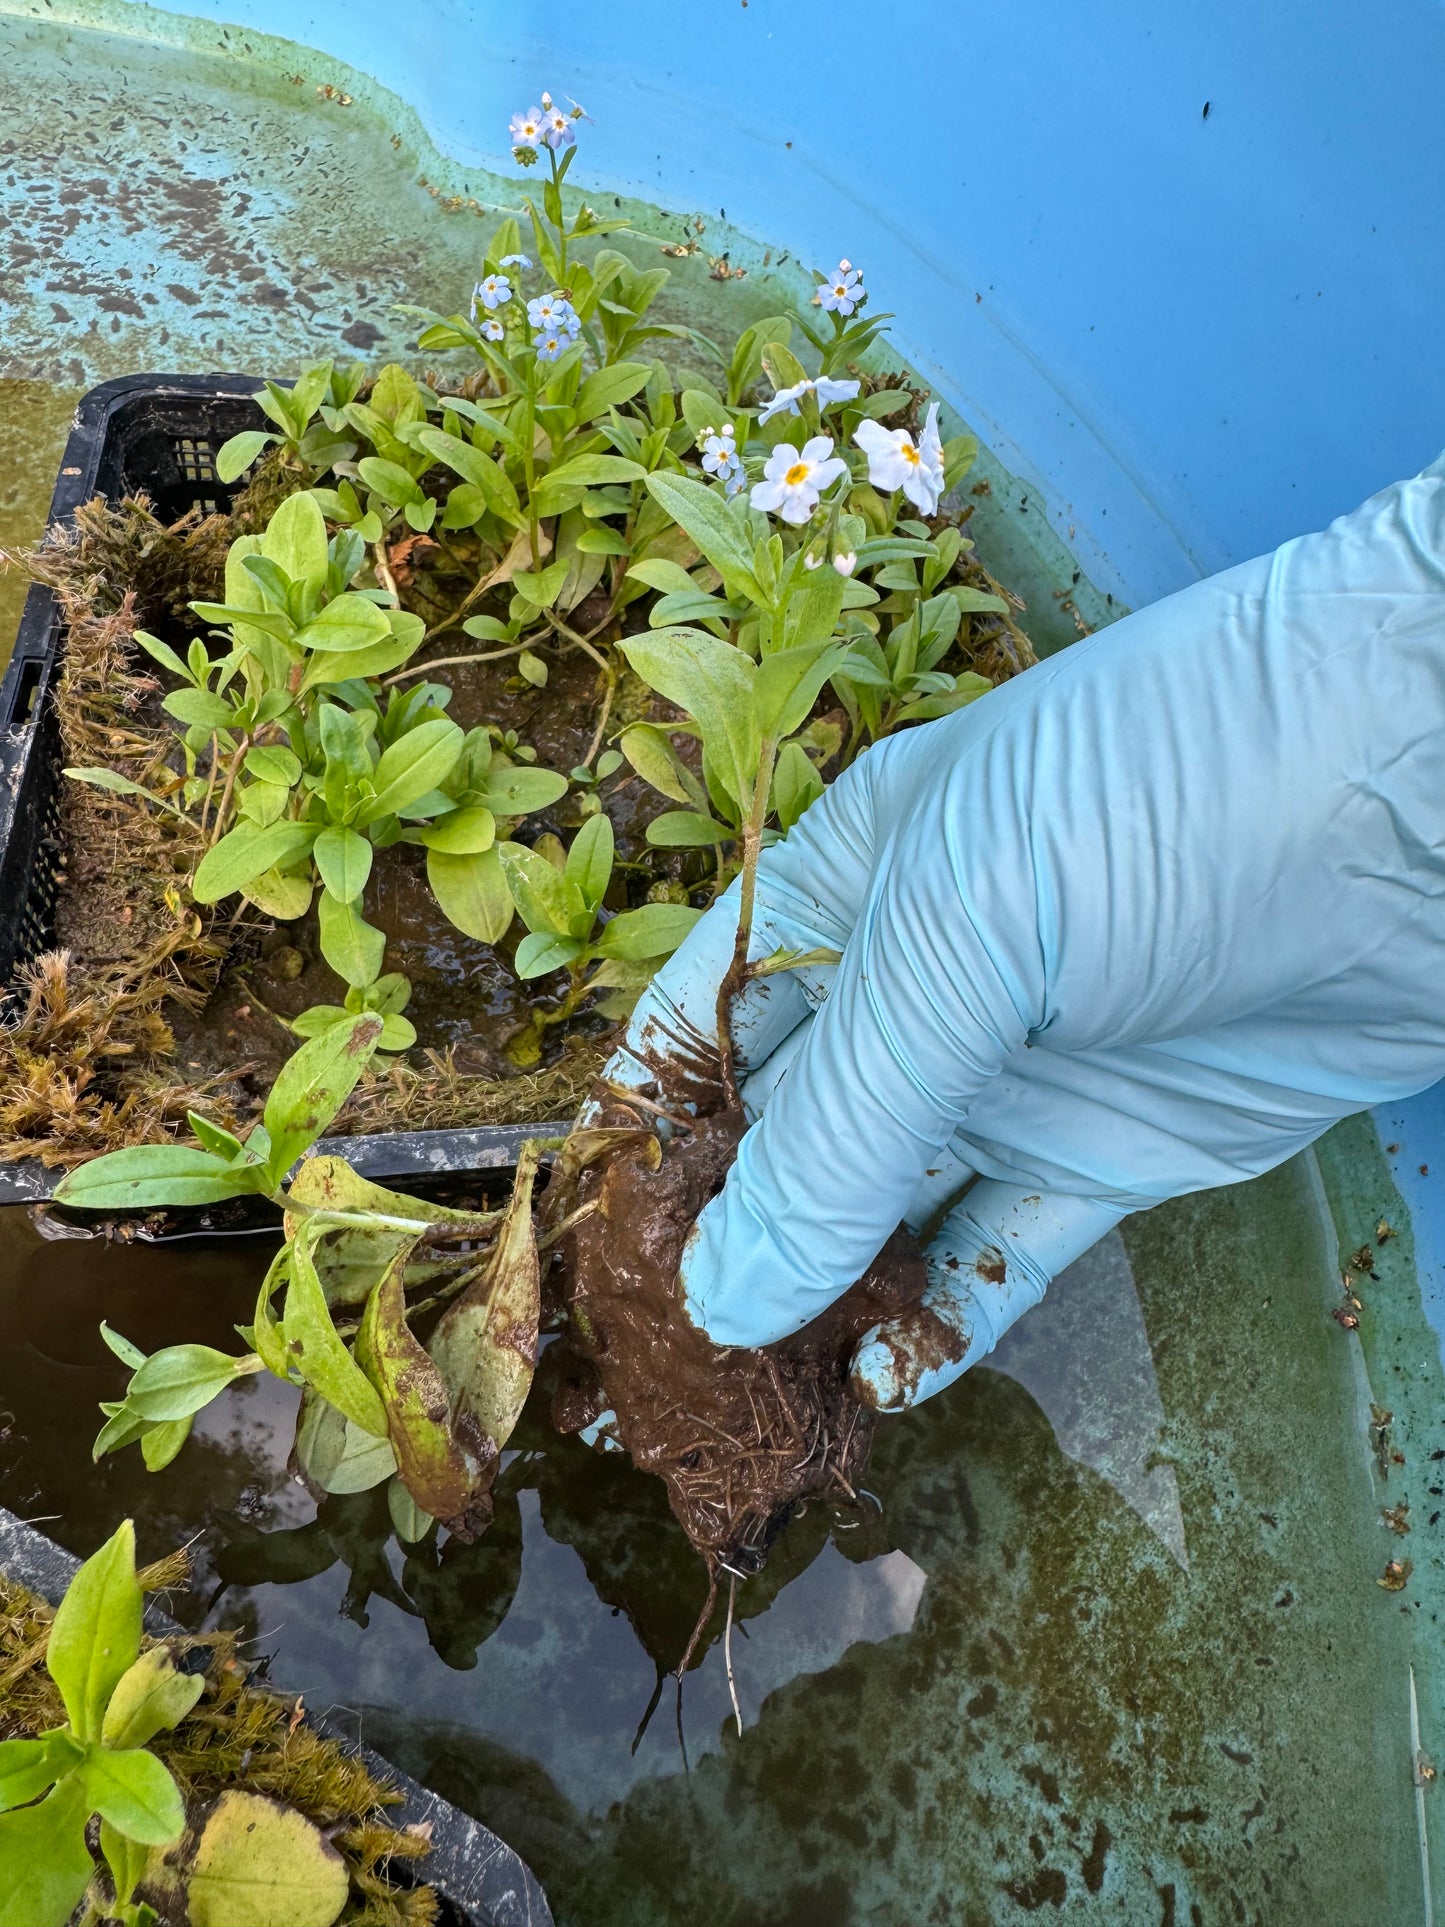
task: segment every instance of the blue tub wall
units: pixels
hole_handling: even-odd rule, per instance
[[[441,150],[468,164],[506,162],[505,120],[549,84],[595,113],[577,180],[715,216],[826,267],[843,253],[865,266],[875,302],[899,313],[898,342],[1017,474],[1039,491],[1055,526],[1095,583],[1136,606],[1328,519],[1400,474],[1421,468],[1445,445],[1445,277],[1439,153],[1445,82],[1445,7],[1235,0],[1169,11],[1130,0],[1090,9],[1054,0],[963,6],[784,1],[421,0],[398,11],[391,0],[196,0],[183,11],[294,40],[363,69],[415,106]]]

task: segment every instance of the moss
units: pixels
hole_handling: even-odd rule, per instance
[[[298,1717],[301,1703],[251,1685],[251,1667],[238,1657],[233,1634],[181,1636],[166,1642],[179,1659],[205,1655],[205,1690],[194,1711],[172,1732],[159,1734],[150,1747],[176,1777],[193,1815],[226,1788],[239,1787],[282,1800],[328,1831],[352,1875],[352,1898],[342,1919],[352,1927],[427,1927],[439,1917],[436,1898],[430,1887],[395,1887],[389,1875],[393,1864],[414,1864],[430,1850],[424,1833],[388,1826],[381,1813],[403,1797],[334,1741],[322,1737]],[[32,1737],[65,1721],[64,1705],[44,1663],[53,1613],[42,1600],[0,1574],[0,1739]],[[137,1574],[148,1593],[183,1584],[189,1565],[182,1552]]]

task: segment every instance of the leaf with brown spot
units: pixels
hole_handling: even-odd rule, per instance
[[[394,1254],[367,1302],[355,1343],[355,1358],[385,1403],[389,1437],[403,1483],[418,1507],[435,1517],[451,1518],[464,1511],[481,1468],[470,1468],[452,1434],[448,1388],[441,1372],[407,1325],[403,1279],[410,1246]]]
[[[491,1260],[483,1276],[448,1309],[436,1328],[429,1349],[450,1394],[454,1428],[463,1437],[470,1422],[497,1449],[509,1438],[525,1401],[535,1368],[540,1307],[540,1270],[531,1211],[532,1193],[540,1155],[540,1143],[529,1140],[519,1158],[513,1192]]]

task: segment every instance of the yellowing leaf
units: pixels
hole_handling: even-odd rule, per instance
[[[198,1842],[188,1888],[188,1906],[192,1927],[332,1927],[349,1897],[349,1876],[342,1858],[308,1819],[294,1810],[255,1794],[229,1791],[217,1801]]]

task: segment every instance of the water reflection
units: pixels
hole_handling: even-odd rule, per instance
[[[478,1544],[397,1545],[377,1494],[312,1503],[286,1470],[294,1397],[275,1382],[251,1380],[207,1414],[173,1468],[152,1479],[134,1451],[89,1466],[95,1400],[116,1394],[124,1375],[93,1335],[101,1312],[144,1347],[187,1336],[221,1344],[250,1309],[266,1246],[132,1250],[37,1243],[17,1214],[0,1214],[0,1405],[13,1415],[0,1451],[0,1490],[18,1510],[61,1514],[56,1535],[85,1551],[130,1510],[149,1552],[204,1531],[196,1614],[246,1628],[310,1705],[344,1708],[371,1742],[509,1837],[541,1873],[564,1927],[683,1927],[683,1923],[1025,1922],[1042,1907],[1079,1919],[1343,1926],[1419,1912],[1419,1861],[1404,1745],[1409,1626],[1374,1582],[1378,1530],[1339,1332],[1321,1309],[1331,1266],[1306,1178],[1289,1171],[1243,1191],[1149,1215],[1087,1260],[957,1393],[883,1429],[869,1480],[883,1506],[849,1518],[815,1506],[784,1535],[765,1573],[739,1590],[732,1656],[746,1733],[734,1733],[717,1611],[680,1701],[669,1679],[707,1592],[703,1572],[668,1515],[660,1485],[548,1428],[548,1356],[499,1480],[495,1524]],[[1259,1359],[1289,1361],[1261,1381]]]

